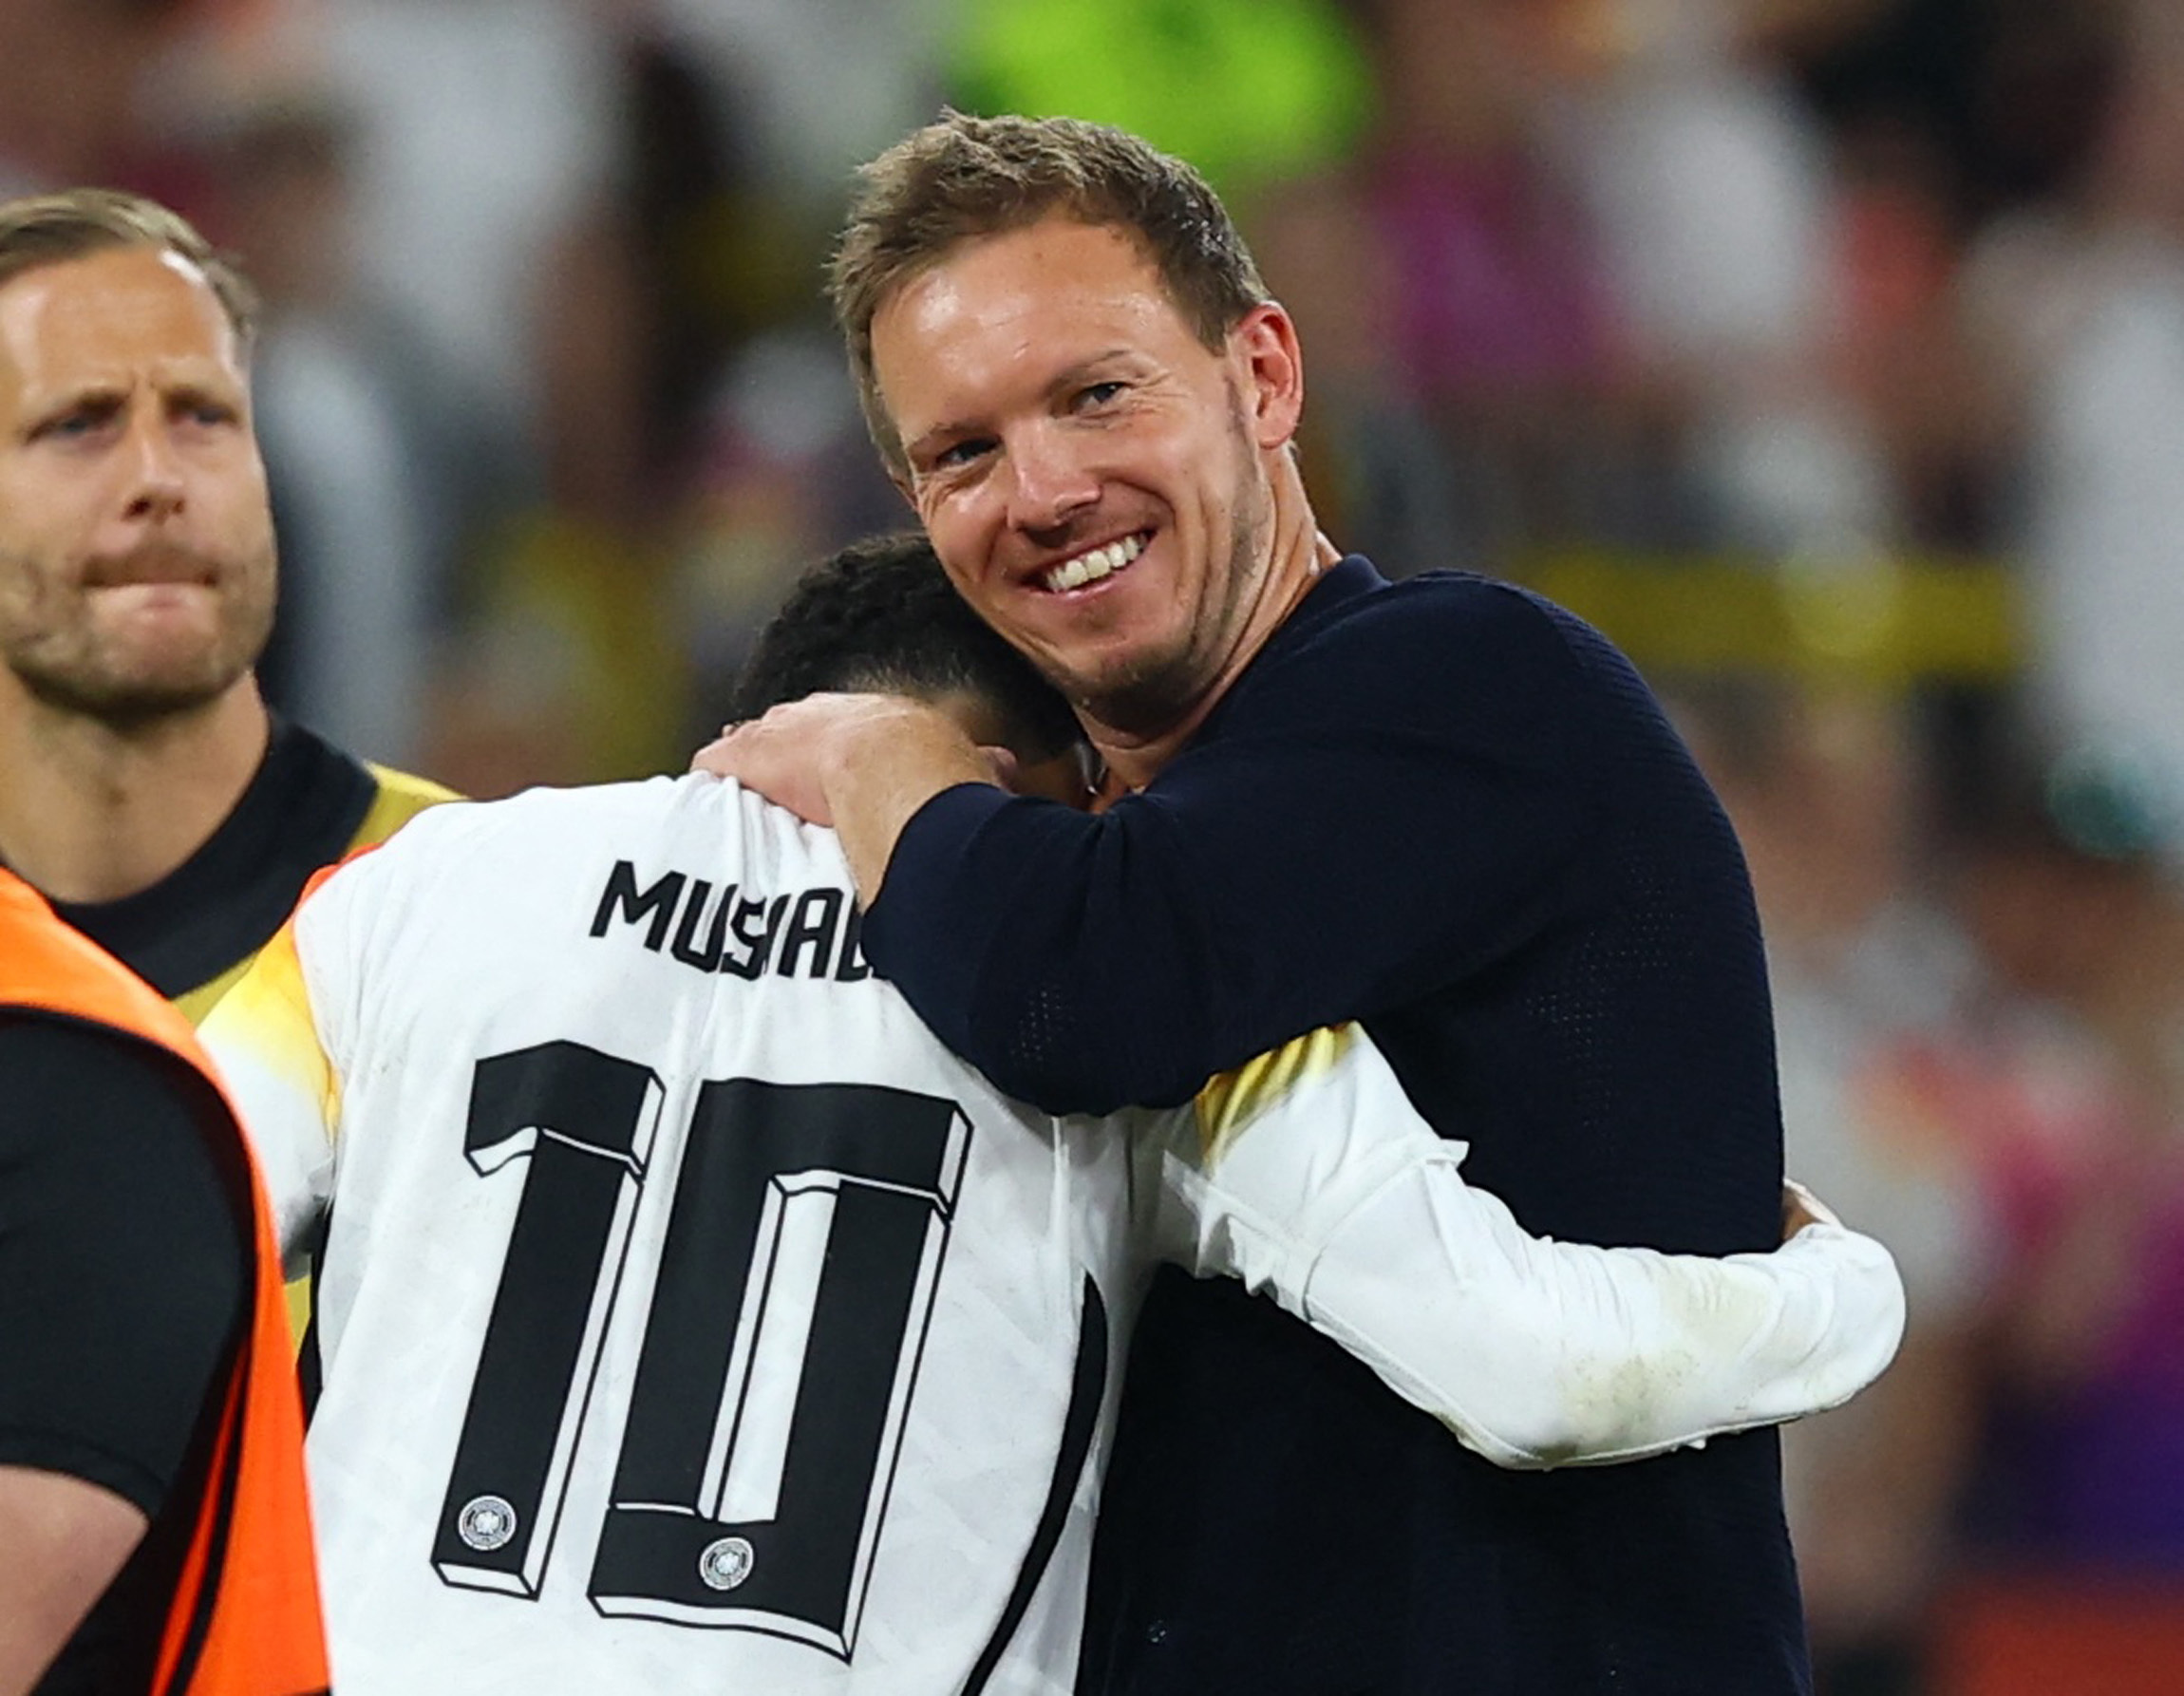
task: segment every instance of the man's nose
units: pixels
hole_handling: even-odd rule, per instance
[[[1084,457],[1052,425],[1043,423],[1022,432],[1007,444],[1007,460],[1011,477],[1009,520],[1015,527],[1028,531],[1050,531],[1066,523],[1073,515],[1098,502],[1101,481]]]
[[[132,423],[125,447],[127,482],[124,515],[133,519],[160,519],[179,511],[185,503],[186,486],[180,456],[162,417],[140,418]]]

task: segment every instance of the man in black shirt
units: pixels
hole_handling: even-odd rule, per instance
[[[1189,168],[1099,125],[948,115],[869,165],[835,264],[834,295],[876,443],[960,592],[1068,695],[1106,770],[1099,817],[1002,794],[962,739],[929,713],[885,696],[819,697],[731,730],[702,761],[838,827],[867,902],[866,952],[944,1039],[1010,1092],[1063,1112],[1185,1099],[1209,1073],[1324,1022],[1362,1019],[1429,1121],[1473,1141],[1469,1166],[1535,1233],[1714,1254],[1766,1247],[1775,1231],[1781,1146],[1759,931],[1739,846],[1711,793],[1629,663],[1575,618],[1510,586],[1446,573],[1392,585],[1320,534],[1291,447],[1303,403],[1302,350],[1218,201]],[[1773,1434],[1741,1436],[1642,1465],[1542,1475],[1497,1474],[1287,1317],[1235,1291],[1168,1277],[1154,1291],[1137,1334],[1095,1555],[1082,1689],[1119,1692],[1776,1693],[1810,1685]]]
[[[272,628],[276,560],[265,475],[252,425],[249,361],[255,301],[246,278],[185,221],[158,203],[115,191],[80,190],[0,203],[0,860],[40,890],[64,916],[199,1020],[287,915],[310,875],[357,845],[378,839],[445,790],[360,761],[268,711],[252,670]]]

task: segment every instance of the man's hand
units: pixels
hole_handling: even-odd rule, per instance
[[[930,711],[896,696],[824,693],[774,707],[759,719],[723,726],[720,737],[694,755],[691,769],[731,778],[815,824],[834,824],[822,775],[826,763],[874,729],[883,736],[898,710]]]
[[[861,898],[868,903],[875,897],[895,841],[912,816],[933,795],[963,782],[995,782],[996,766],[944,710],[904,697],[880,694],[818,694],[772,708],[760,719],[729,726],[693,759],[692,768],[730,778],[814,823],[838,830]]]
[[[1796,1180],[1785,1178],[1783,1181],[1782,1240],[1786,1242],[1808,1225],[1821,1223],[1839,1226],[1841,1222],[1838,1216],[1810,1190]]]

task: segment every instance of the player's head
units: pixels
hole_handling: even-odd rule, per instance
[[[832,261],[829,291],[874,441],[894,476],[905,475],[902,443],[880,394],[873,352],[873,319],[893,293],[971,240],[1031,227],[1056,216],[1125,234],[1152,265],[1173,307],[1207,349],[1219,350],[1230,330],[1269,294],[1245,241],[1217,195],[1195,169],[1125,131],[1068,118],[978,117],[949,111],[868,162]]]
[[[271,631],[274,596],[273,538],[265,475],[252,425],[247,361],[256,305],[248,281],[179,215],[138,196],[86,189],[0,202],[0,694],[122,726],[201,708],[239,685]]]
[[[1083,796],[1080,729],[1068,707],[1020,654],[978,619],[955,594],[922,534],[905,532],[860,539],[807,570],[762,632],[732,698],[735,717],[753,719],[777,705],[829,691],[885,692],[913,696],[948,709],[977,743],[1007,747],[1017,758],[1024,786],[1074,801]]]

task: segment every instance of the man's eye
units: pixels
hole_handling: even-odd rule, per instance
[[[66,440],[83,437],[96,430],[104,421],[104,415],[88,410],[67,412],[40,424],[34,434],[43,438]]]
[[[933,469],[940,470],[957,468],[970,463],[988,450],[991,444],[987,439],[967,439],[940,450],[932,459]]]
[[[1119,397],[1124,390],[1126,386],[1119,381],[1105,381],[1087,386],[1081,393],[1080,403],[1096,406],[1104,405]]]

